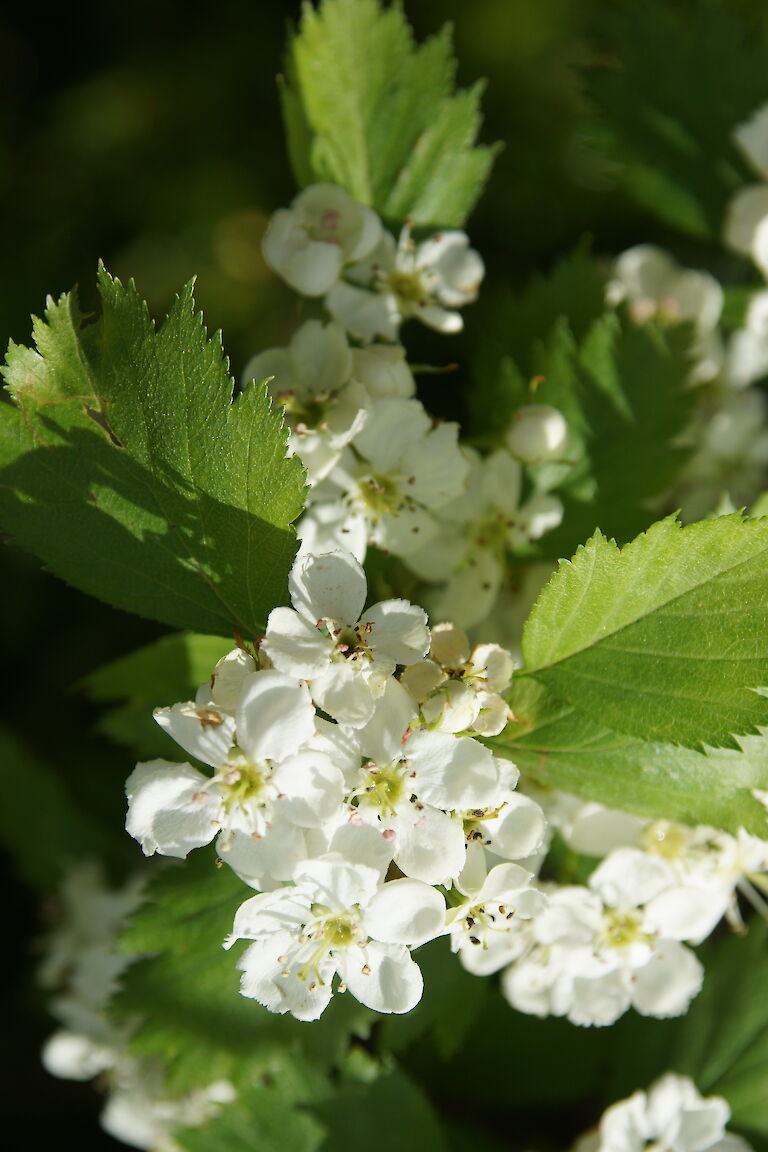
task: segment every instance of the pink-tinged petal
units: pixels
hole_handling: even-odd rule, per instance
[[[237,744],[252,761],[279,760],[299,750],[314,734],[315,711],[306,685],[274,669],[270,669],[253,674],[245,686],[236,716]]]

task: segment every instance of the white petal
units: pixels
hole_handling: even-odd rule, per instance
[[[573,981],[567,1017],[571,1022],[584,1026],[606,1026],[615,1022],[630,1007],[630,995],[624,975],[620,970],[612,970],[599,977],[588,979],[577,976]]]
[[[410,444],[402,454],[400,468],[409,479],[407,489],[414,498],[433,510],[445,505],[463,492],[470,465],[458,445],[459,426],[452,422],[443,422],[428,432],[422,442]]]
[[[262,891],[269,889],[271,881],[286,881],[292,879],[297,865],[306,858],[307,852],[302,830],[285,819],[273,818],[268,829],[258,838],[240,830],[220,835],[217,848],[220,857],[247,885]]]
[[[457,878],[465,865],[466,847],[462,825],[440,810],[424,805],[405,804],[389,822],[395,832],[394,853],[396,863],[407,876],[423,881],[428,884],[443,884]]]
[[[262,246],[265,260],[295,291],[310,297],[323,295],[337,282],[342,266],[342,254],[337,244],[313,240],[295,213],[290,210],[281,209],[273,215],[264,236]]]
[[[695,954],[683,945],[673,940],[661,940],[649,962],[643,967],[633,972],[632,1003],[640,1014],[662,1018],[681,1015],[686,1011],[691,1001],[700,991],[703,980],[703,969]]]
[[[297,751],[314,733],[315,711],[306,684],[300,684],[277,670],[270,669],[254,674],[248,681],[242,695],[236,718],[238,745],[249,758],[255,762],[271,759],[278,760]]]
[[[356,864],[374,872],[377,884],[383,883],[384,877],[393,858],[394,846],[392,841],[383,835],[380,826],[372,826],[352,819],[335,830],[329,845],[329,852],[336,853],[352,864]]]
[[[511,793],[506,798],[498,817],[480,822],[479,827],[483,834],[490,842],[488,846],[491,851],[508,859],[525,859],[541,849],[546,834],[547,826],[543,811],[533,800],[523,794]]]
[[[313,394],[335,391],[342,387],[349,378],[352,365],[352,356],[343,330],[336,323],[323,324],[318,320],[308,320],[295,332],[290,344],[290,352],[298,380],[304,389]]]
[[[160,854],[184,859],[190,850],[210,842],[220,827],[217,820],[221,807],[220,795],[212,781],[189,765],[156,760],[138,765],[125,783],[129,804],[126,822],[127,832],[140,842],[145,855]]]
[[[286,392],[296,391],[300,386],[300,382],[296,376],[295,366],[288,350],[281,347],[267,349],[251,357],[245,367],[241,378],[244,388],[253,381],[259,382],[269,378],[268,388],[273,396]]]
[[[291,886],[253,896],[240,905],[235,914],[232,932],[223,945],[228,948],[238,939],[269,939],[280,933],[295,937],[311,915],[309,901],[305,893]]]
[[[628,847],[617,849],[610,853],[590,876],[589,886],[600,895],[606,904],[620,908],[635,907],[644,904],[675,883],[675,873],[670,863],[659,855],[647,853],[635,848]]]
[[[677,886],[664,891],[649,902],[646,907],[646,920],[649,926],[663,936],[676,940],[699,944],[712,932],[728,908],[732,895],[731,885],[715,884],[707,887]]]
[[[400,318],[395,299],[389,293],[380,293],[340,281],[330,288],[324,302],[330,314],[354,337],[365,343],[370,343],[378,337],[395,342],[398,334]]]
[[[219,769],[227,763],[234,738],[234,719],[215,708],[197,708],[191,701],[166,708],[157,708],[154,712],[155,720],[184,750],[197,759]]]
[[[370,419],[364,430],[355,439],[354,446],[371,464],[376,473],[388,473],[395,468],[408,447],[417,444],[421,446],[431,427],[432,423],[421,402],[415,399],[387,398],[375,402],[370,408]]]
[[[768,186],[762,184],[746,186],[739,191],[729,204],[724,227],[724,238],[733,249],[746,255],[750,254],[756,230],[761,221],[768,215]]]
[[[334,649],[333,641],[305,617],[292,609],[279,607],[272,610],[268,618],[266,634],[261,644],[276,669],[296,679],[310,678],[320,673],[328,664]]]
[[[444,897],[432,886],[417,879],[404,878],[391,881],[382,885],[365,910],[363,926],[370,936],[380,941],[415,947],[442,934],[445,928],[446,906]]]
[[[414,777],[414,790],[422,801],[446,810],[466,810],[490,807],[497,801],[499,790],[499,775],[495,760],[489,750],[471,738],[454,736],[438,732],[417,731],[411,735],[406,745],[406,752]]]
[[[366,1006],[378,1012],[390,1013],[407,1013],[420,1001],[423,990],[423,980],[420,970],[404,946],[371,941],[363,950],[355,946],[335,952],[334,956],[342,979],[353,996]]]
[[[333,910],[346,911],[359,904],[365,906],[377,891],[380,881],[379,869],[374,862],[369,863],[348,860],[337,853],[328,853],[324,857],[306,861],[297,868],[296,875],[298,884],[304,880],[313,893],[313,902],[323,903]]]
[[[402,346],[377,344],[361,349],[355,349],[352,354],[353,364],[352,370],[354,378],[364,385],[372,397],[377,398],[394,397],[409,398],[414,395],[416,388],[413,376],[407,363],[405,350]]]
[[[236,710],[247,676],[256,671],[256,665],[252,656],[239,648],[235,648],[217,662],[212,676],[211,695],[214,703],[224,711],[232,712]]]
[[[368,682],[361,668],[353,662],[331,664],[319,675],[313,677],[311,688],[313,698],[319,707],[335,719],[339,723],[360,729],[367,724],[374,712],[375,700]]]
[[[41,1054],[42,1064],[49,1074],[65,1079],[88,1080],[114,1065],[117,1055],[116,1050],[108,1046],[96,1043],[88,1036],[63,1030],[59,1030],[47,1039]]]
[[[350,552],[338,551],[319,555],[305,555],[297,558],[289,578],[289,586],[292,602],[297,611],[313,624],[322,619],[329,619],[345,625],[355,624],[359,619],[367,593],[367,584],[365,574],[360,564]]]
[[[763,176],[768,178],[768,105],[762,104],[747,121],[738,125],[733,134],[733,139],[753,166],[756,172]]]
[[[325,753],[314,750],[304,750],[282,761],[272,777],[282,796],[281,809],[290,820],[301,827],[316,827],[333,817],[344,799],[344,781],[341,771]]]
[[[381,655],[397,664],[408,665],[424,657],[430,646],[430,635],[427,623],[427,616],[423,609],[402,599],[392,600],[376,603],[365,612],[365,623],[371,626],[368,641],[376,657]]]

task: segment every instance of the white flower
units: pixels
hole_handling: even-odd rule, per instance
[[[462,447],[469,470],[464,493],[437,511],[438,530],[417,550],[410,550],[404,557],[409,567],[421,578],[441,585],[427,600],[433,617],[455,620],[464,627],[471,627],[489,614],[500,589],[507,550],[539,538],[559,524],[562,518],[562,503],[557,497],[545,492],[535,492],[521,503],[523,476],[521,464],[506,450],[499,450],[484,459],[472,449]]]
[[[379,219],[372,210],[354,201],[342,189],[330,184],[315,184],[304,189],[293,201],[290,208],[278,210],[273,216],[264,237],[263,250],[266,262],[286,280],[297,292],[310,297],[323,295],[335,284],[346,265],[365,258],[379,242],[381,227]]]
[[[410,227],[405,225],[396,246],[390,234],[384,232],[377,247],[367,258],[348,269],[348,280],[335,283],[325,299],[330,312],[356,338],[368,343],[378,336],[386,340],[396,340],[401,320],[414,316],[427,325],[443,333],[459,332],[463,326],[462,318],[455,309],[475,300],[484,272],[483,260],[469,246],[467,235],[459,231],[445,231],[417,245],[411,237]]]
[[[744,388],[768,375],[768,290],[762,290],[752,296],[746,312],[744,327],[737,330],[732,334],[728,347],[727,358],[727,375],[729,383],[735,388]]]
[[[378,399],[389,397],[411,398],[416,390],[414,379],[406,359],[405,349],[401,345],[383,344],[370,344],[364,348],[354,349],[352,353],[352,377],[364,386],[371,397]]]
[[[268,385],[271,393],[283,409],[290,427],[289,451],[299,457],[307,470],[309,483],[314,484],[327,475],[337,460],[342,449],[365,424],[369,397],[363,385],[351,379],[353,357],[342,328],[334,323],[324,325],[318,320],[308,320],[296,331],[288,348],[271,348],[253,357],[248,363],[243,376],[244,383],[273,376]]]
[[[229,943],[242,938],[254,941],[240,959],[242,992],[276,1013],[288,1012],[302,1020],[318,1019],[332,997],[334,976],[362,1003],[380,1012],[407,1013],[420,1000],[424,981],[408,950],[442,933],[445,925],[445,902],[433,887],[410,878],[382,884],[381,845],[387,843],[373,829],[359,829],[354,854],[347,842],[345,855],[335,850],[305,864],[297,871],[296,884],[252,898],[239,908]]]
[[[467,970],[477,975],[489,975],[522,955],[530,945],[530,920],[542,912],[547,904],[546,896],[532,885],[532,874],[514,864],[498,864],[486,874],[481,848],[470,849],[467,864],[455,887],[467,898],[449,909],[447,920],[450,929],[451,947]]]
[[[346,508],[351,526],[361,517],[367,521],[369,540],[386,550],[404,556],[428,541],[436,532],[435,511],[459,495],[463,489],[468,466],[457,445],[458,425],[442,422],[435,427],[420,402],[396,397],[372,402],[366,425],[342,454],[324,487],[312,491],[310,515],[316,503],[331,501]]]
[[[614,278],[607,286],[607,299],[612,306],[626,301],[631,316],[639,324],[653,317],[668,323],[691,322],[696,329],[696,340],[692,350],[697,362],[691,376],[692,383],[714,379],[719,373],[722,361],[722,350],[717,330],[723,304],[723,290],[718,281],[708,273],[698,270],[684,269],[665,251],[652,245],[639,245],[621,253],[614,266]]]
[[[351,553],[336,552],[321,556],[298,556],[288,581],[294,608],[275,608],[270,614],[262,647],[277,669],[295,677],[311,680],[311,691],[316,703],[338,721],[359,727],[371,718],[375,699],[398,664],[407,666],[424,655],[430,642],[425,611],[404,600],[382,601],[363,612],[367,589],[364,571]]]
[[[641,1152],[651,1146],[659,1152],[748,1152],[750,1146],[741,1138],[724,1131],[731,1112],[727,1103],[722,1097],[702,1097],[690,1079],[673,1073],[667,1073],[653,1084],[647,1092],[640,1091],[608,1108],[601,1118],[597,1132],[588,1134],[577,1143],[573,1152]]]

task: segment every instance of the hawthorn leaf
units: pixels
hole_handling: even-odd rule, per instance
[[[768,700],[759,690],[768,683],[768,519],[747,519],[734,514],[682,526],[672,517],[659,522],[622,549],[598,532],[568,562],[563,560],[534,605],[523,634],[524,675],[535,678],[590,721],[644,740],[697,747],[704,744],[735,747],[734,736],[756,732],[760,724],[768,725]]]
[[[418,47],[399,5],[384,7],[375,0],[323,0],[317,8],[304,3],[300,27],[290,41],[281,91],[290,157],[299,185],[325,180],[341,186],[358,201],[371,206],[395,224],[409,218],[416,227],[460,227],[469,215],[488,177],[496,148],[474,146],[480,126],[481,84],[467,90],[454,91],[455,64],[448,27]]]
[[[49,302],[44,320],[34,320],[35,350],[11,345],[3,375],[15,404],[0,406],[0,521],[21,546],[37,555],[49,569],[73,585],[118,607],[176,626],[223,635],[258,635],[271,608],[285,601],[288,573],[297,547],[291,524],[303,509],[304,473],[297,459],[286,459],[287,433],[263,386],[253,385],[233,400],[233,386],[219,336],[209,339],[194,308],[191,284],[177,297],[163,326],[157,331],[133,283],[125,287],[100,268],[98,281],[103,311],[97,320],[86,324],[71,294]]]
[[[700,751],[669,743],[644,741],[610,729],[582,713],[534,681],[516,677],[510,702],[516,719],[498,737],[488,742],[496,754],[510,757],[528,780],[540,786],[560,789],[611,808],[654,819],[674,819],[688,824],[718,827],[735,834],[741,826],[755,835],[768,839],[768,811],[753,795],[753,790],[768,791],[768,733],[738,737],[736,748],[705,748]]]

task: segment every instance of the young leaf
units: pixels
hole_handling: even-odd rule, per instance
[[[650,818],[675,819],[692,825],[705,824],[736,833],[741,826],[760,838],[768,835],[768,812],[753,795],[753,789],[768,790],[768,735],[738,737],[738,748],[694,750],[667,743],[646,742],[609,729],[553,695],[535,681],[518,678],[510,701],[516,720],[499,737],[490,742],[495,753],[510,757],[527,778],[544,786],[561,789],[610,808],[629,811]]]
[[[263,388],[254,386],[232,400],[233,384],[218,336],[208,340],[188,287],[177,298],[162,328],[157,332],[137,291],[99,270],[102,316],[86,325],[70,295],[48,304],[45,321],[34,321],[35,350],[10,345],[4,376],[16,404],[0,406],[0,522],[20,543],[71,584],[114,605],[177,626],[223,634],[258,634],[270,609],[283,601],[296,542],[290,524],[302,510],[304,472],[296,459],[286,459],[286,433]]]
[[[323,1069],[342,1058],[351,1033],[364,1033],[374,1015],[351,997],[336,997],[319,1021],[308,1024],[271,1013],[254,1001],[240,996],[236,948],[224,952],[222,942],[231,929],[236,908],[252,893],[226,865],[216,869],[211,853],[199,849],[181,864],[171,863],[158,872],[146,902],[140,907],[120,939],[123,950],[145,956],[130,966],[112,1010],[118,1018],[141,1018],[141,1024],[130,1041],[135,1054],[162,1058],[171,1091],[181,1092],[222,1077],[245,1084],[269,1071],[272,1061],[290,1052]]]
[[[232,648],[232,642],[219,637],[186,633],[166,636],[95,670],[82,680],[79,686],[91,700],[112,705],[101,714],[96,727],[117,743],[127,746],[139,759],[176,758],[180,747],[154,722],[153,707],[193,698],[198,686],[210,677],[217,660]]]
[[[417,48],[399,5],[384,9],[376,0],[323,0],[317,10],[305,2],[299,33],[290,40],[282,93],[289,152],[298,182],[303,186],[316,180],[331,181],[397,224],[410,217],[416,226],[459,227],[465,222],[487,179],[496,149],[474,146],[480,124],[480,84],[469,90],[454,92],[454,64],[448,28]]]
[[[570,561],[564,561],[543,590],[526,624],[523,640],[525,674],[535,678],[593,722],[645,740],[696,746],[703,744],[734,746],[733,736],[754,732],[760,724],[768,724],[768,700],[756,690],[768,683],[768,519],[748,520],[734,514],[681,527],[672,517],[658,523],[621,550],[598,532]]]

